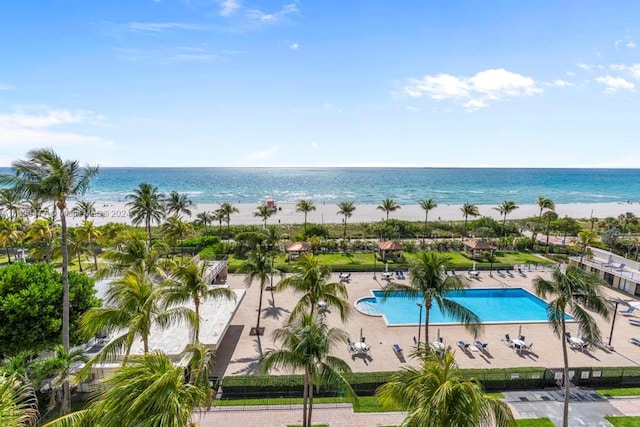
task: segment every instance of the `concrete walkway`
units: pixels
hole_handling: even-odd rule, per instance
[[[268,406],[218,407],[194,417],[194,421],[199,422],[201,427],[216,426],[257,425],[265,427],[280,427],[292,424],[301,424],[302,412],[302,405],[274,405]],[[589,390],[572,390],[569,426],[580,426],[612,427],[603,417],[608,416],[640,416],[640,397],[608,399],[604,398]],[[407,413],[401,412],[373,413],[354,413],[350,404],[314,404],[313,420],[314,424],[325,423],[332,427],[371,426],[399,426]],[[540,391],[504,392],[505,400],[511,407],[517,418],[550,418],[556,426],[562,425],[562,392],[558,390],[544,390]]]

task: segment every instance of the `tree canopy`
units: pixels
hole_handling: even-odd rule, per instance
[[[3,320],[0,324],[0,347],[5,355],[14,355],[22,351],[36,352],[60,342],[62,322],[62,275],[49,265],[41,263],[35,264],[15,263],[0,269],[0,311]],[[95,296],[94,281],[85,274],[70,272],[69,279],[71,310],[70,308],[71,343],[78,342],[77,324],[81,315],[91,307],[100,305]]]

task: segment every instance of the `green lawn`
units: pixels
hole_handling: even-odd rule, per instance
[[[246,399],[216,400],[213,406],[238,406],[261,405],[280,405],[303,404],[302,398],[263,398],[259,399]],[[358,407],[354,408],[354,412],[394,412],[401,410],[398,408],[388,408],[381,406],[375,396],[363,396],[358,398],[359,403]],[[314,404],[322,404],[351,403],[348,399],[336,397],[314,397]]]
[[[624,388],[602,389],[597,389],[596,392],[600,395],[606,397],[610,397],[633,396],[640,396],[640,387],[632,387],[630,388]]]
[[[518,427],[554,427],[553,422],[548,418],[538,418],[536,419],[520,419],[516,420]]]
[[[611,423],[615,427],[636,427],[640,426],[640,416],[608,416],[604,418]]]

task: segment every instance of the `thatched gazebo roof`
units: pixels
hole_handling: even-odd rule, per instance
[[[463,242],[463,243],[470,251],[483,250],[494,250],[495,248],[494,246],[489,243],[483,241],[473,240],[468,240]]]
[[[378,248],[382,251],[388,252],[389,251],[400,251],[404,249],[402,245],[398,242],[392,241],[386,241],[382,242],[378,242],[377,244]]]
[[[311,249],[311,244],[308,242],[292,242],[287,245],[286,250],[288,252],[300,253],[305,252],[310,252],[312,248]]]

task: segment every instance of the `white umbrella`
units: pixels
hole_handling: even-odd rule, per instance
[[[476,263],[474,260],[473,265],[472,271],[473,269],[475,272],[476,268]]]
[[[385,262],[385,272],[388,272],[388,263]]]
[[[522,325],[519,325],[518,337],[522,336]]]

